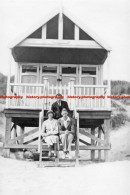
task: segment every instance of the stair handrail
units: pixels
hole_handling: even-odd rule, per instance
[[[39,113],[39,131],[38,144],[38,152],[39,154],[42,146],[41,145],[41,138],[42,128],[42,124],[44,116],[44,102],[45,104],[44,99],[43,97],[42,101],[43,99],[42,108],[42,109]],[[45,93],[45,85],[44,83],[43,87],[44,95]]]

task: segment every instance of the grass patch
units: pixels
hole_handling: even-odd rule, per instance
[[[130,122],[130,118],[127,116],[126,112],[120,112],[122,113],[118,113],[115,115],[116,114],[112,115],[112,119],[111,117],[112,121],[112,129],[115,129],[120,127],[126,123],[126,122]]]
[[[115,129],[120,127],[126,123],[126,122],[130,122],[130,118],[128,116],[126,109],[120,105],[116,104],[115,100],[114,102],[112,100],[112,118],[111,116],[112,124],[112,129]],[[124,102],[125,99],[121,99],[123,100],[116,100],[117,101],[121,101],[122,104],[125,105]],[[128,102],[128,99],[127,100]]]

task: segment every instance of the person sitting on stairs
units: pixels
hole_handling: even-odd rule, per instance
[[[57,120],[55,119],[54,118],[54,112],[51,110],[50,109],[47,113],[48,119],[43,122],[42,127],[42,134],[41,134],[43,138],[43,139],[47,144],[49,148],[49,151],[48,156],[51,157],[53,156],[53,154],[54,152],[54,158],[55,157],[58,155],[56,154],[58,150],[59,146],[58,128]],[[53,149],[55,151],[52,153]]]
[[[69,107],[67,102],[62,100],[63,98],[62,94],[59,93],[56,95],[57,101],[52,104],[51,109],[51,111],[52,109],[55,115],[54,118],[57,119],[61,118],[62,117],[61,112],[63,108],[67,108],[65,109],[69,112],[67,113],[70,113]]]
[[[73,119],[68,116],[68,111],[64,108],[63,108],[61,113],[63,117],[62,117],[59,119],[58,120],[59,136],[62,143],[63,148],[63,152],[62,159],[65,159],[66,157],[70,159],[72,158],[71,153],[71,145],[74,138],[75,132],[75,127],[74,123],[75,124]]]

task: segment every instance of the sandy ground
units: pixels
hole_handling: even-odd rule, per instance
[[[129,195],[130,193],[130,157],[130,125],[129,123],[124,126],[116,131],[111,132],[111,142],[112,146],[110,154],[110,158],[112,162],[106,163],[98,163],[88,164],[84,166],[76,167],[69,167],[63,168],[59,167],[55,167],[37,168],[37,162],[33,162],[23,161],[11,159],[0,157],[0,194],[3,195],[34,195],[38,194],[57,195],[80,195],[116,195],[114,194],[123,195]]]
[[[122,160],[127,159],[125,160],[130,160],[130,123],[125,123],[127,124],[117,130],[111,132],[110,140],[111,144],[110,159],[112,161],[118,160]]]
[[[114,131],[111,131],[110,141],[111,143],[112,149],[111,147],[110,158],[111,161],[127,159],[130,160],[130,124],[128,121],[125,125]],[[121,106],[126,109],[128,117],[130,117],[130,106],[126,106],[121,103],[122,102],[117,101],[115,102]]]
[[[130,179],[130,161],[120,161],[107,163],[91,164],[81,167],[57,168],[56,167],[48,168],[37,168],[36,163],[32,162],[28,162],[11,159],[5,159],[0,156],[0,195],[17,195],[15,194],[23,195],[45,194],[52,195],[50,194],[59,195],[80,195],[78,194],[87,195],[116,195],[114,194],[123,195],[130,195],[130,187],[129,183]]]

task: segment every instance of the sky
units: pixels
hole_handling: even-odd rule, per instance
[[[44,17],[54,9],[62,3],[69,11],[87,26],[103,40],[109,45],[110,45],[112,49],[110,61],[110,78],[113,80],[123,80],[130,81],[130,40],[128,35],[130,34],[130,5],[129,0],[74,0],[0,0],[0,70],[3,74],[7,75],[9,70],[8,47],[11,42],[27,30],[31,26]],[[104,65],[104,79],[108,77],[107,68],[107,62]],[[15,64],[12,60],[11,70],[11,74],[14,75]]]

